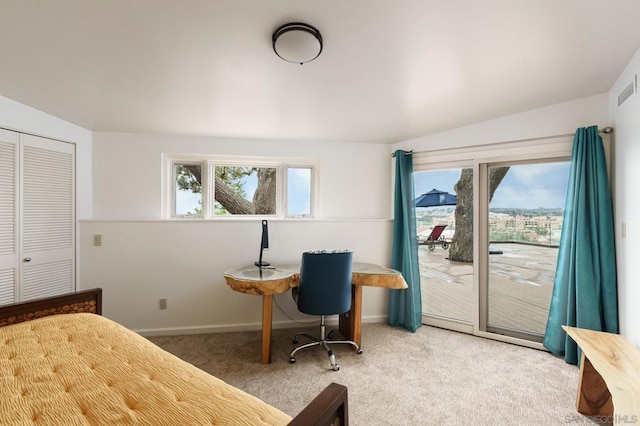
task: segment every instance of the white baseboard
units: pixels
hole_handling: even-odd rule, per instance
[[[134,331],[143,336],[149,337],[200,334],[208,334],[229,332],[250,331],[259,331],[262,327],[261,323],[243,323],[239,324],[217,325],[182,327],[175,327],[151,329],[139,329]],[[272,323],[272,329],[293,329],[301,327],[312,327],[318,323],[318,320],[302,321],[296,321],[288,320],[286,321],[276,321]],[[362,318],[362,323],[384,323],[387,319],[387,315],[375,315],[373,316],[366,316]],[[327,317],[327,325],[334,326],[338,324],[338,316]]]

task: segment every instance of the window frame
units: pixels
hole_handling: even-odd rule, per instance
[[[312,219],[318,217],[319,169],[320,160],[309,158],[297,158],[275,157],[205,155],[191,154],[172,154],[162,153],[163,166],[162,181],[162,215],[163,219],[180,220],[184,219],[189,220],[243,220],[260,218],[281,219]],[[215,175],[215,168],[220,166],[243,167],[276,168],[276,213],[272,215],[257,214],[249,215],[215,215],[214,211],[215,195],[215,187],[213,183]],[[175,166],[181,164],[196,164],[201,165],[202,187],[202,215],[176,215],[176,185]],[[288,172],[289,168],[305,168],[311,170],[310,191],[310,215],[289,215],[287,211],[288,205]]]
[[[179,161],[172,161],[169,167],[169,172],[170,176],[169,180],[170,186],[169,190],[167,194],[170,201],[167,212],[172,219],[200,219],[204,217],[205,207],[208,201],[207,184],[209,179],[204,179],[201,183],[201,198],[202,214],[198,215],[190,215],[186,214],[182,215],[176,214],[176,195],[177,189],[175,184],[176,182],[176,165],[200,165],[201,169],[201,176],[208,172],[206,162],[202,161],[184,160]]]
[[[283,191],[283,198],[284,204],[283,211],[286,218],[313,218],[316,205],[316,201],[315,196],[317,193],[315,189],[317,184],[316,180],[317,174],[317,166],[313,164],[288,163],[284,165],[283,180],[284,180]],[[288,177],[290,169],[309,169],[311,174],[310,179],[310,212],[308,215],[302,214],[303,215],[289,214],[288,210],[289,206],[289,200],[288,196],[289,190],[289,182]]]

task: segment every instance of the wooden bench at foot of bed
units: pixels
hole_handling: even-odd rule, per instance
[[[102,311],[102,289],[97,288],[69,294],[19,303],[10,305],[0,306],[0,330],[4,327],[12,327],[24,322],[54,315],[82,313],[91,313],[101,315]],[[347,387],[332,382],[306,407],[288,424],[299,426],[304,425],[321,426],[332,425],[341,426],[348,425],[348,404]],[[186,364],[185,368],[194,368],[190,364],[180,361]],[[12,361],[17,357],[11,356]],[[232,389],[231,385],[224,384]],[[160,349],[154,346],[154,350]]]

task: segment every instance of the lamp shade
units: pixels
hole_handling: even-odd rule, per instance
[[[317,58],[322,51],[323,46],[322,37],[319,31],[312,26],[304,23],[289,23],[279,27],[273,34],[272,39],[274,52],[282,59],[289,62],[303,64],[311,61]]]

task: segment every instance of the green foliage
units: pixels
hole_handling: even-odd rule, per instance
[[[201,166],[197,165],[175,165],[176,178],[176,182],[179,190],[188,191],[194,193],[201,193],[202,187],[200,180],[200,175],[199,171]]]
[[[228,212],[220,203],[216,202],[214,204],[213,214],[216,216],[219,216],[228,215]]]
[[[515,232],[492,232],[490,237],[492,241],[503,241],[526,242],[536,242],[531,240],[528,236],[521,233]]]
[[[535,226],[534,232],[538,235],[542,236],[546,236],[551,234],[551,229],[543,226],[537,226],[536,228]]]
[[[219,166],[215,166],[215,177],[221,180],[235,193],[242,198],[246,198],[246,192],[243,187],[242,180],[245,176],[249,176],[257,172],[258,168],[249,167]],[[214,205],[214,215],[227,215],[228,211],[219,203],[215,202]]]
[[[190,212],[187,212],[187,216],[197,216],[202,215],[202,203],[199,199],[198,201],[199,207],[194,208],[194,210]]]
[[[243,167],[221,166],[216,166],[215,171],[216,177],[220,179],[234,191],[237,194],[242,197],[246,197],[246,193],[242,185],[242,178],[256,173],[258,169],[254,167]]]

